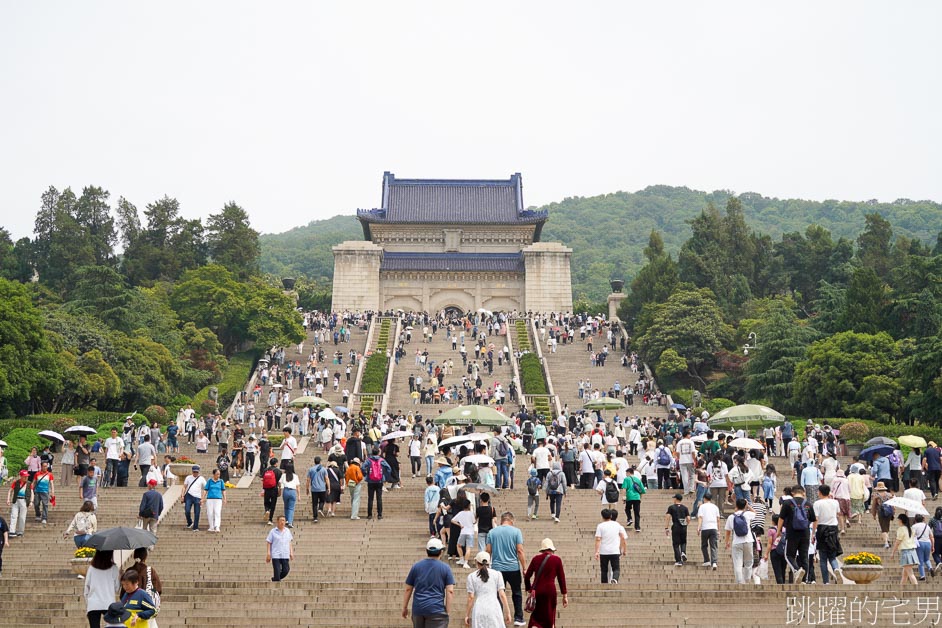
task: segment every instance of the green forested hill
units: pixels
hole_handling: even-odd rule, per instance
[[[609,290],[609,278],[623,278],[629,281],[643,263],[642,251],[653,228],[662,233],[666,249],[675,255],[690,234],[688,222],[710,202],[722,208],[730,193],[726,191],[702,192],[683,187],[652,186],[634,193],[621,192],[591,197],[574,197],[539,208],[549,210],[550,218],[543,231],[543,240],[561,242],[574,249],[572,268],[574,296],[584,296],[593,301],[602,300]],[[753,193],[744,193],[740,197],[749,227],[778,241],[783,233],[805,230],[810,223],[819,224],[830,230],[835,237],[855,238],[863,228],[865,214],[876,211],[892,223],[894,234],[917,238],[931,245],[942,230],[942,205],[934,202],[900,199],[892,203],[802,200],[769,198]],[[362,239],[362,232],[354,216],[336,216],[279,234],[265,235],[260,238],[262,271],[282,276],[294,275],[324,280],[331,278],[333,262],[330,247],[344,240]]]

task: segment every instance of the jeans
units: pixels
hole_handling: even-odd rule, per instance
[[[290,563],[289,559],[280,559],[272,558],[273,576],[272,581],[277,582],[285,578],[288,574],[290,570]]]
[[[188,493],[184,495],[185,511],[185,515],[187,526],[194,529],[198,529],[201,509],[201,502],[200,498],[191,495]],[[194,512],[192,519],[191,517],[191,508]]]
[[[47,520],[50,497],[49,493],[34,492],[33,499],[33,503],[36,516],[44,522]]]
[[[219,531],[221,521],[222,499],[217,499],[207,499],[206,504],[208,523],[208,529],[212,531]]]
[[[362,482],[352,487],[348,487],[351,498],[351,518],[359,518],[359,513],[361,492],[362,486]]]
[[[822,575],[822,580],[823,584],[828,584],[830,576],[828,568],[828,564],[835,571],[840,567],[837,561],[837,556],[822,550],[818,550]],[[837,582],[837,584],[842,584],[842,582]]]
[[[293,519],[297,498],[297,493],[296,489],[290,488],[284,488],[282,492],[282,496],[284,504],[284,513],[287,523],[293,525]]]
[[[373,513],[374,496],[377,504],[377,515],[381,518],[383,509],[382,500],[382,489],[383,485],[380,483],[368,483],[368,511],[367,513],[368,517],[372,517]]]
[[[486,550],[487,538],[489,531],[481,532],[479,530],[477,538],[477,546],[478,552],[482,552]]]
[[[705,486],[698,484],[696,487],[696,496],[691,511],[691,517],[693,518],[697,517],[699,507],[702,502],[704,496],[708,490]]]
[[[527,517],[533,517],[538,516],[538,512],[540,499],[539,493],[535,495],[527,495]]]
[[[115,486],[117,482],[117,477],[118,459],[109,459],[106,460],[105,472],[102,479],[104,486]]]
[[[709,530],[701,530],[701,550],[704,563],[717,564],[717,558],[718,530],[714,529]]]
[[[734,494],[736,499],[743,499],[747,501],[747,502],[751,501],[750,496],[750,488],[748,483],[741,483],[743,484],[734,485]]]
[[[511,587],[512,595],[512,601],[514,608],[514,621],[523,621],[522,575],[520,569],[513,571],[501,571],[505,583]]]
[[[26,499],[17,499],[12,503],[11,510],[11,518],[9,524],[10,530],[10,534],[17,533],[22,535],[25,531],[25,522],[28,509],[28,505]]]
[[[442,613],[444,614],[426,615],[412,615],[412,622],[413,628],[446,628],[449,624],[449,615]]]
[[[318,521],[319,511],[322,511],[326,504],[326,491],[311,492],[313,515],[314,521]]]
[[[618,580],[620,576],[620,554],[605,554],[600,556],[601,583],[605,584],[609,582],[609,568],[611,568],[612,580]]]
[[[426,470],[426,475],[433,475],[433,470],[434,456],[429,455],[425,456]]]
[[[657,468],[656,472],[657,474],[657,489],[671,489],[670,480],[670,469],[666,467],[664,468]]]
[[[696,489],[695,478],[696,478],[694,466],[692,463],[685,463],[680,465],[680,472],[683,488],[685,493],[691,493]]]
[[[502,489],[507,488],[509,480],[509,466],[506,459],[496,460],[497,472],[496,487]]]
[[[934,536],[934,551],[932,557],[936,564],[942,563],[942,536]]]
[[[417,456],[410,456],[411,470],[411,474],[415,475],[421,472],[422,465],[422,461],[421,457]]]
[[[927,472],[929,489],[932,497],[934,498],[939,494],[939,489],[940,475],[942,475],[942,471],[938,470],[928,470]]]
[[[785,584],[786,580],[787,564],[785,560],[781,555],[774,551],[770,554],[770,563],[772,567],[776,583],[779,584]]]
[[[750,576],[753,564],[753,542],[737,543],[732,545],[732,559],[735,581],[738,584],[745,584]]]
[[[549,501],[550,514],[554,517],[559,518],[561,514],[561,506],[563,498],[563,493],[552,493],[548,495]]]
[[[917,545],[917,554],[919,561],[919,577],[927,577],[926,570],[932,570],[931,559],[931,554],[932,544],[928,541],[920,541]]]

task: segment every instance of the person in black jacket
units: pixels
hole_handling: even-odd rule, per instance
[[[360,429],[354,428],[352,436],[346,441],[345,450],[345,456],[347,461],[351,461],[355,458],[366,459],[366,451],[362,441]]]
[[[148,480],[148,489],[142,496],[139,508],[139,517],[141,520],[143,529],[147,530],[157,536],[158,521],[164,508],[163,499],[161,493],[156,490],[157,482],[156,478]]]

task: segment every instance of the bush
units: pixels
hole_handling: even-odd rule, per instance
[[[360,387],[360,393],[366,393],[379,394],[385,392],[386,383],[388,372],[389,360],[385,353],[375,352],[367,359],[364,369]]]
[[[871,430],[865,423],[858,421],[851,421],[844,424],[839,428],[841,437],[851,443],[864,443],[867,439]]]
[[[36,430],[32,428],[16,428],[2,435],[8,446],[4,452],[9,473],[12,476],[25,466],[24,461],[29,454],[32,447],[36,447],[41,450],[44,444],[49,443],[38,436]]]
[[[257,349],[235,354],[231,357],[220,382],[208,385],[194,395],[192,402],[194,408],[201,408],[204,401],[209,399],[209,391],[212,386],[216,386],[218,390],[217,402],[217,408],[228,408],[239,394],[245,387],[260,354]]]
[[[63,416],[53,420],[49,427],[47,428],[59,433],[64,434],[65,430],[78,424],[74,418],[66,416]]]
[[[151,405],[145,409],[142,413],[147,419],[150,424],[156,422],[160,425],[164,425],[167,423],[168,413],[166,409],[159,405]]]
[[[218,404],[214,401],[210,399],[205,399],[200,403],[199,407],[199,411],[201,415],[215,414],[218,410]]]
[[[712,399],[704,401],[704,408],[712,415],[726,408],[737,405],[734,401],[722,397],[718,398]]]
[[[693,394],[693,389],[676,389],[671,391],[670,395],[674,403],[680,403],[689,408],[692,404]]]
[[[530,353],[522,355],[519,361],[521,384],[524,393],[532,395],[544,395],[548,394],[547,387],[543,372],[542,366],[536,354]]]

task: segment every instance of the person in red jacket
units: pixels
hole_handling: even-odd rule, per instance
[[[557,611],[557,596],[556,581],[558,581],[564,609],[568,604],[568,594],[563,564],[560,558],[555,555],[555,547],[553,541],[548,538],[544,538],[541,543],[540,552],[533,557],[525,574],[525,587],[527,592],[535,590],[535,606],[528,624],[529,628],[554,628]]]

